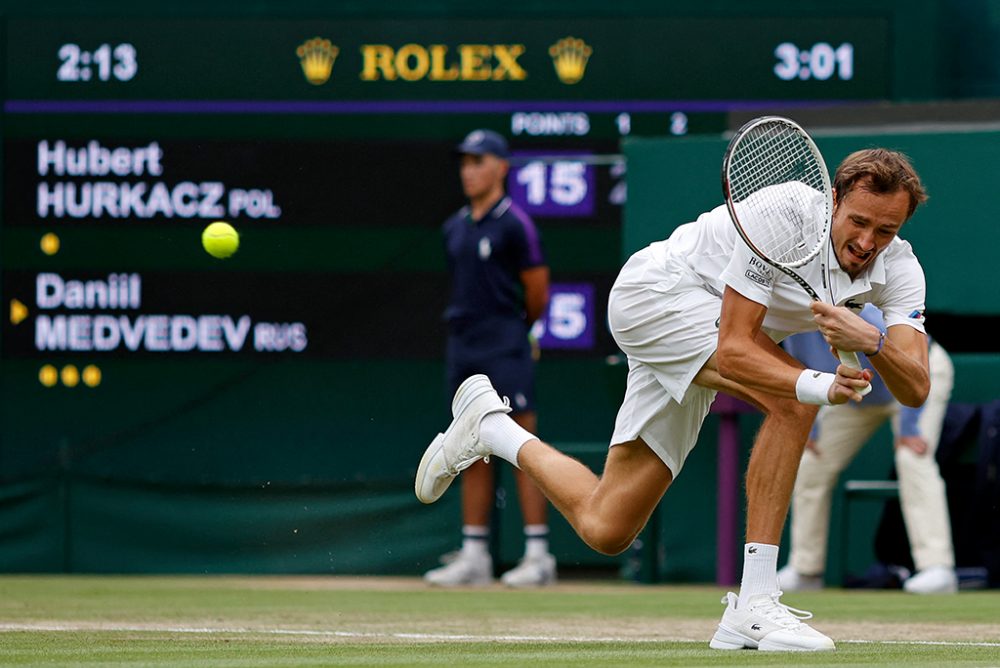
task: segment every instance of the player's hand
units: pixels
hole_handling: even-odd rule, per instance
[[[843,404],[849,401],[862,402],[863,396],[858,392],[868,386],[872,378],[872,372],[867,369],[858,370],[840,363],[837,368],[835,380],[828,390],[828,399],[832,405]]]
[[[925,455],[929,450],[929,446],[926,440],[920,436],[901,436],[896,439],[895,446],[898,448],[908,448],[918,455]]]
[[[861,352],[872,351],[878,348],[880,333],[878,329],[847,308],[834,306],[824,302],[814,301],[810,307],[814,315],[814,321],[826,341],[837,350]]]

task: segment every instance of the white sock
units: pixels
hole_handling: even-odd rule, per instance
[[[489,536],[490,532],[488,526],[468,525],[463,525],[462,531],[463,535],[463,539],[461,551],[463,556],[481,558],[489,555]]]
[[[480,438],[493,452],[497,456],[509,462],[519,468],[517,461],[518,452],[524,443],[537,437],[521,427],[505,413],[496,412],[486,415],[483,419],[480,426]]]
[[[756,543],[747,543],[744,548],[744,560],[743,573],[739,598],[740,607],[753,596],[763,594],[769,595],[778,591],[777,576],[777,568],[778,546]]]
[[[525,540],[525,559],[531,560],[542,558],[549,553],[549,527],[545,524],[524,525]]]

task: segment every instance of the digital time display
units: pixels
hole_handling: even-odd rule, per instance
[[[843,81],[849,81],[854,78],[854,46],[849,42],[845,42],[836,47],[826,42],[820,42],[806,48],[801,48],[790,42],[784,42],[775,47],[774,54],[779,61],[773,68],[775,75],[784,82],[798,79],[804,81],[811,79],[825,81],[833,78]]]
[[[105,82],[113,80],[124,82],[132,80],[138,72],[138,60],[136,48],[131,43],[123,43],[115,45],[102,44],[90,52],[74,43],[65,43],[58,48],[59,66],[56,73],[56,79],[61,82],[85,82],[93,80]]]

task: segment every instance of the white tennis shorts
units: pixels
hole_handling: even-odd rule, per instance
[[[627,356],[629,368],[625,397],[617,415],[611,447],[640,437],[663,460],[676,478],[695,443],[703,422],[716,395],[715,391],[690,383],[717,348],[721,297],[709,291],[700,279],[682,264],[669,261],[665,242],[659,242],[634,254],[620,271],[609,297],[609,324],[617,344]]]

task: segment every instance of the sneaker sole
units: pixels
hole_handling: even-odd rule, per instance
[[[827,646],[807,647],[799,645],[787,644],[768,639],[771,634],[762,638],[759,642],[719,625],[718,629],[710,642],[710,648],[718,650],[731,650],[754,649],[761,651],[829,651],[836,650],[834,645]]]
[[[428,485],[426,480],[428,468],[437,457],[443,457],[443,444],[445,435],[439,433],[427,448],[419,463],[415,479],[415,494],[419,501],[425,504],[432,504],[441,497],[450,485],[453,477],[438,490],[434,484]]]
[[[722,650],[731,650],[756,649],[758,644],[742,635],[727,629],[720,625],[709,644],[711,649]]]
[[[494,582],[493,578],[479,579],[457,582],[439,582],[425,578],[425,582],[431,586],[448,588],[467,587],[484,587],[491,586]]]

